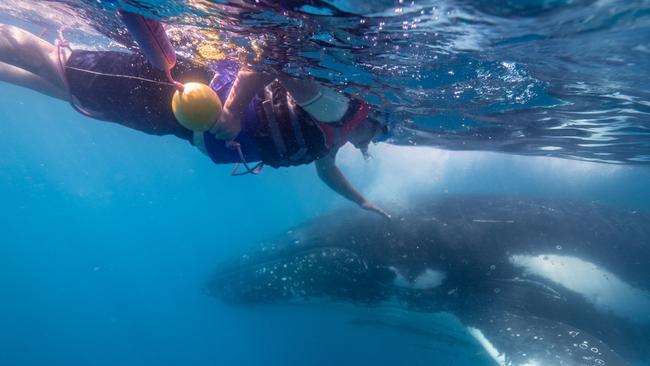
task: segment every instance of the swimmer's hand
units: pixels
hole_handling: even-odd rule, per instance
[[[229,108],[224,108],[219,118],[211,130],[217,139],[225,140],[227,141],[232,140],[238,136],[241,130],[241,113],[233,113]]]
[[[369,201],[363,201],[359,206],[366,210],[376,213],[382,216],[388,220],[390,221],[392,219],[391,215],[386,212],[385,210]]]
[[[241,121],[247,107],[255,95],[276,78],[269,74],[252,71],[247,71],[243,70],[239,72],[224,104],[222,113],[219,119],[211,130],[217,138],[225,140],[232,140],[237,137],[241,130]]]
[[[335,160],[338,148],[336,148],[326,156],[315,161],[318,175],[329,187],[342,196],[357,204],[364,209],[378,214],[391,221],[391,216],[380,207],[365,199],[362,194],[358,192],[346,178],[337,166]]]

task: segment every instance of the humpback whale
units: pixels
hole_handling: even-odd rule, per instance
[[[320,299],[372,307],[392,304],[414,312],[447,312],[455,316],[497,365],[540,366],[570,365],[583,366],[629,365],[650,360],[650,215],[629,209],[613,209],[594,202],[559,202],[483,196],[420,197],[411,207],[393,207],[394,218],[391,223],[363,212],[341,211],[308,222],[261,244],[261,249],[250,252],[220,265],[208,282],[208,293],[229,304],[265,304],[306,301]]]

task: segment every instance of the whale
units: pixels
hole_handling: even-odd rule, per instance
[[[447,313],[457,318],[469,335],[496,365],[531,366],[564,366],[645,365],[650,358],[650,214],[633,209],[609,207],[597,202],[550,201],[509,197],[443,195],[418,197],[409,204],[392,206],[393,219],[389,221],[364,212],[341,210],[312,220],[265,241],[254,249],[220,263],[207,282],[207,293],[223,302],[234,306],[312,302],[316,301],[349,303],[362,308],[397,306],[412,313]]]

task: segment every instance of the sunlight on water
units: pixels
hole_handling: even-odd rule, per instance
[[[565,2],[508,2],[503,4],[421,0],[408,2],[383,1],[362,3],[347,1],[301,3],[294,1],[171,2],[163,1],[138,1],[126,7],[178,24],[172,27],[175,45],[181,54],[233,56],[257,52],[253,44],[265,50],[265,64],[253,66],[300,75],[309,74],[330,85],[365,97],[383,112],[381,118],[398,127],[406,125],[408,129],[395,128],[392,143],[440,146],[453,149],[492,150],[531,155],[549,155],[594,161],[645,165],[648,161],[648,95],[646,90],[648,62],[645,51],[650,28],[645,11],[646,2],[597,2],[592,7],[587,1]],[[98,34],[112,37],[112,46],[133,48],[133,41],[121,31],[111,2],[88,2],[80,5],[71,0],[58,0],[45,12],[42,5],[8,0],[0,4],[2,13],[37,25],[49,29],[51,39],[57,28],[65,25],[72,39],[87,44],[102,42]],[[593,144],[607,140],[607,146]]]
[[[395,146],[387,144],[379,144],[370,149],[374,159],[365,162],[359,152],[352,148],[344,148],[341,153],[340,161],[343,168],[355,179],[366,182],[366,188],[372,197],[382,200],[407,203],[411,197],[418,194],[435,192],[441,194],[452,193],[487,192],[533,196],[594,199],[593,192],[611,188],[611,197],[597,195],[597,198],[615,206],[627,200],[620,200],[629,190],[636,191],[636,183],[627,179],[634,176],[640,186],[649,176],[643,172],[639,177],[636,172],[623,166],[602,164],[545,157],[520,157],[494,153],[478,152],[454,152],[424,147]],[[639,207],[646,207],[647,202],[632,201],[627,203]]]

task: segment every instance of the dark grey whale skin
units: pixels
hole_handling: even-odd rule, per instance
[[[261,249],[221,265],[209,281],[208,290],[210,294],[229,304],[250,304],[273,303],[321,298],[367,306],[380,306],[391,300],[412,311],[453,313],[475,334],[477,329],[496,351],[496,363],[520,365],[533,361],[540,365],[625,365],[650,359],[650,309],[643,319],[636,320],[597,307],[590,298],[547,278],[533,275],[512,264],[511,255],[555,255],[578,258],[614,275],[637,291],[650,293],[650,216],[639,211],[609,208],[596,203],[540,201],[480,196],[418,198],[410,207],[393,207],[394,219],[390,222],[358,210],[342,211],[306,223],[262,244]],[[445,274],[440,285],[425,288],[399,285],[396,281],[398,273],[407,281],[413,281],[428,268]]]

